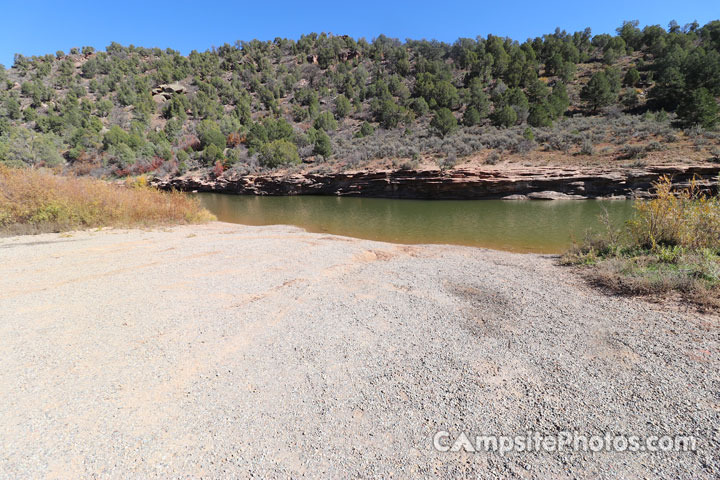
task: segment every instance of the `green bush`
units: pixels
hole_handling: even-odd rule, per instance
[[[314,146],[313,152],[317,155],[321,155],[322,157],[327,158],[331,156],[332,152],[331,142],[329,137],[323,130],[319,130],[315,135]]]
[[[218,144],[210,143],[205,148],[203,152],[203,158],[207,165],[214,165],[217,161],[222,161],[223,157],[223,150],[216,145]]]
[[[217,123],[211,120],[203,120],[197,127],[197,134],[201,143],[201,147],[204,149],[211,145],[213,145],[222,152],[226,145],[226,137],[222,132]]]
[[[605,235],[589,237],[566,253],[563,258],[563,263],[589,265],[594,266],[590,277],[598,284],[624,294],[662,294],[672,291],[679,292],[689,300],[704,306],[720,307],[720,199],[704,194],[694,182],[686,189],[675,191],[669,178],[665,177],[655,184],[655,197],[648,200],[637,200],[634,206],[634,214],[621,231],[613,228],[606,217],[604,221],[608,228]]]
[[[436,113],[431,121],[431,125],[441,136],[445,136],[454,131],[457,127],[457,120],[448,108],[440,108]]]
[[[500,127],[509,127],[514,126],[517,122],[517,115],[516,111],[512,107],[508,105],[494,111],[491,117],[493,124]]]
[[[712,94],[705,88],[700,88],[687,95],[685,99],[678,109],[678,116],[685,125],[690,126],[700,126],[704,128],[713,128],[720,120],[720,107]]]
[[[365,137],[369,136],[373,134],[375,130],[373,126],[369,123],[367,122],[363,122],[356,136],[359,138]]]
[[[345,95],[341,94],[336,98],[335,103],[335,110],[336,116],[340,119],[345,118],[349,113],[351,109],[351,104]]]
[[[278,166],[285,165],[296,164],[300,163],[300,159],[297,148],[294,144],[286,140],[280,139],[268,143],[262,146],[260,150],[259,158],[262,165],[273,168]]]
[[[318,130],[323,130],[327,132],[336,130],[338,126],[337,122],[334,117],[331,113],[326,111],[321,113],[314,121],[313,127]]]
[[[625,86],[635,87],[640,81],[640,75],[636,68],[630,68],[625,74],[623,82]]]
[[[478,124],[483,120],[478,110],[473,106],[469,106],[465,111],[463,115],[462,122],[465,126],[473,126]]]
[[[420,97],[413,100],[411,104],[411,108],[419,118],[425,115],[429,112],[429,107],[427,103],[424,98]]]
[[[605,72],[599,72],[594,74],[589,82],[581,90],[580,98],[586,102],[590,108],[591,108],[595,111],[602,107],[610,105],[615,101],[617,97]]]

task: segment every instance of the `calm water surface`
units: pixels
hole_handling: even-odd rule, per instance
[[[454,200],[408,200],[319,196],[266,197],[200,193],[197,195],[205,207],[217,216],[220,221],[250,225],[286,224],[301,227],[311,232],[326,233],[390,242],[414,244],[427,243],[454,244],[484,247],[519,252],[560,253],[569,247],[573,237],[581,239],[588,229],[602,230],[599,216],[606,207],[613,222],[619,226],[630,217],[633,202],[621,200],[552,201]]]

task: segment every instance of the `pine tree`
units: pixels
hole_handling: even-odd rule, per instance
[[[605,73],[603,72],[599,72],[594,74],[589,82],[582,88],[580,95],[581,99],[585,101],[592,110],[596,111],[600,108],[612,104],[616,98],[616,94],[613,93],[611,85]]]
[[[685,125],[690,126],[700,126],[704,128],[711,128],[715,126],[720,119],[719,117],[720,109],[715,99],[706,88],[699,88],[688,95],[678,109],[678,116]]]
[[[455,130],[457,127],[457,121],[451,111],[447,108],[440,108],[436,113],[431,122],[431,126],[443,137]]]
[[[330,139],[328,135],[322,130],[318,130],[315,136],[314,148],[313,152],[317,155],[321,155],[323,158],[329,158],[332,154],[332,148]]]

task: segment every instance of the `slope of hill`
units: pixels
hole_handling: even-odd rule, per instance
[[[370,42],[343,36],[309,34],[298,39],[242,42],[184,56],[175,51],[112,44],[101,52],[89,47],[38,57],[16,56],[12,69],[0,69],[0,164],[54,166],[80,174],[113,177],[146,173],[169,178],[194,170],[209,176],[259,174],[271,171],[323,173],[394,168],[448,169],[458,165],[491,164],[629,166],[716,161],[720,158],[717,97],[720,93],[720,20],[704,25],[637,28],[637,22],[625,22],[615,35],[592,35],[589,29],[569,34],[561,30],[523,43],[500,37],[461,39],[452,44],[434,41],[398,40],[381,36]]]

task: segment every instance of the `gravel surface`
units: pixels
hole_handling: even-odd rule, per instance
[[[293,227],[255,227],[216,223],[163,230],[111,230],[0,239],[0,477],[195,478],[316,478],[716,478],[720,476],[720,341],[717,318],[689,312],[663,312],[662,307],[636,300],[606,296],[583,285],[572,271],[555,265],[556,258],[450,246],[404,246],[309,233]],[[444,445],[461,435],[523,435],[533,431],[547,436],[570,430],[582,435],[695,435],[698,441],[695,452],[534,451],[530,452],[437,452],[432,443],[437,431],[448,431]]]

